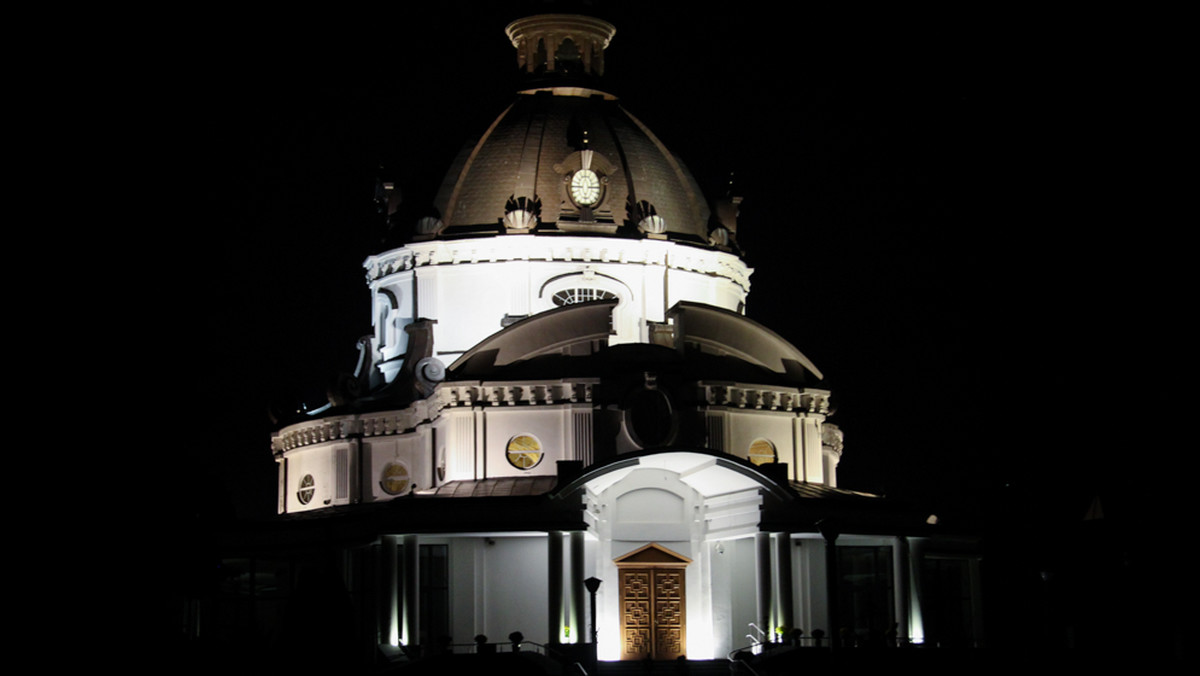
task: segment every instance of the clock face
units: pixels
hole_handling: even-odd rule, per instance
[[[596,173],[589,169],[581,169],[573,174],[570,185],[570,191],[573,201],[580,206],[593,206],[599,202],[601,187],[600,179]]]

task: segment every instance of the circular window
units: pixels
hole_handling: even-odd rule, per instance
[[[315,493],[315,482],[312,474],[306,474],[301,478],[297,494],[297,498],[301,505],[306,505],[310,503]]]
[[[524,434],[512,437],[509,441],[506,448],[506,456],[509,463],[518,469],[527,470],[532,468],[539,464],[543,456],[542,449],[539,441],[532,435]]]
[[[383,469],[381,473],[380,486],[385,492],[391,495],[400,495],[408,491],[410,485],[411,485],[409,472],[406,466],[398,462],[389,462]]]
[[[765,439],[758,439],[751,444],[749,448],[748,458],[751,463],[757,466],[767,463],[773,463],[777,461],[777,457],[775,448],[771,442]]]

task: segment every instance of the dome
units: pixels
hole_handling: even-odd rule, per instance
[[[478,142],[465,148],[447,174],[435,203],[447,228],[441,234],[495,233],[497,223],[503,221],[510,201],[524,198],[538,205],[537,221],[535,233],[580,232],[661,235],[669,239],[708,244],[710,211],[697,184],[683,163],[648,129],[610,96],[594,90],[555,87],[521,92],[514,103],[498,117]],[[522,229],[516,224],[505,223],[509,231]]]
[[[721,223],[710,223],[711,210],[690,171],[646,126],[622,107],[615,96],[596,88],[603,69],[603,50],[615,29],[599,20],[569,15],[548,15],[512,23],[507,31],[517,51],[527,85],[476,141],[466,144],[445,176],[434,202],[442,221],[435,232],[421,231],[416,240],[507,233],[547,235],[569,233],[672,240],[730,250],[729,234],[737,232],[733,217],[718,209]]]

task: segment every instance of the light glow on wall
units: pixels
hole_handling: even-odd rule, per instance
[[[388,624],[389,628],[387,642],[394,647],[399,647],[400,643],[399,628],[399,617],[398,608],[393,604],[390,613],[390,619]]]
[[[911,643],[918,645],[925,643],[925,637],[921,609],[919,603],[912,603],[910,617],[910,634],[909,639]]]

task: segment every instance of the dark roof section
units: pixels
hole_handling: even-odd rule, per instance
[[[499,379],[529,380],[542,378],[595,376],[637,370],[645,361],[656,371],[676,370],[695,379],[721,379],[760,384],[802,385],[824,377],[818,368],[798,349],[776,333],[738,313],[697,303],[679,302],[667,312],[675,328],[672,345],[635,345],[606,346],[615,300],[568,305],[521,320],[484,339],[450,365],[448,380]]]
[[[806,482],[789,481],[789,488],[796,493],[798,497],[808,499],[858,499],[862,498],[871,499],[879,499],[883,496],[874,494],[832,487],[825,485]]]
[[[438,497],[453,497],[458,498],[528,496],[546,494],[554,488],[558,480],[558,476],[518,476],[475,480],[459,480],[447,482],[435,490],[434,495]]]

